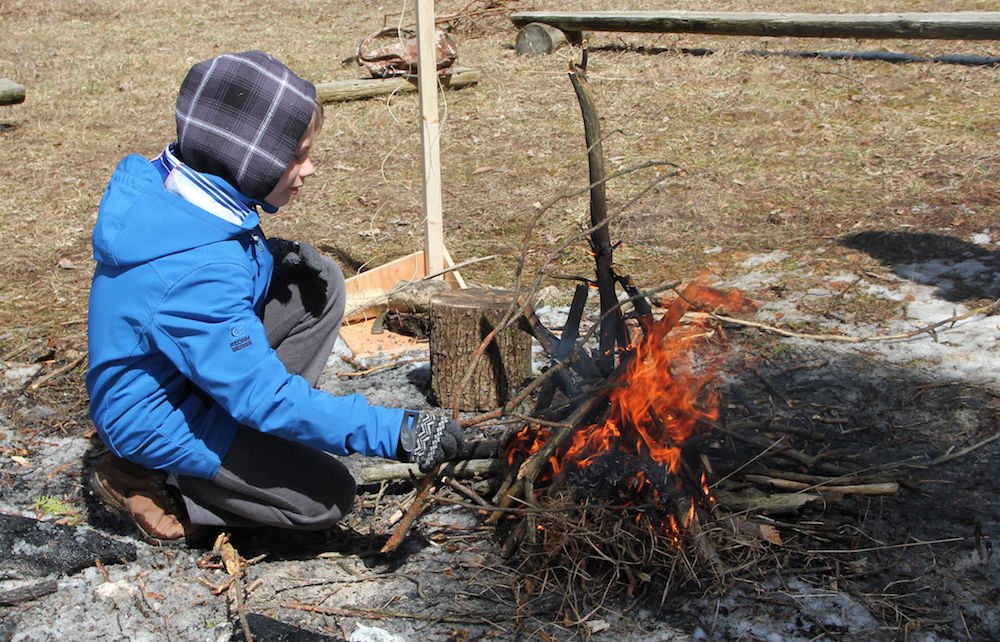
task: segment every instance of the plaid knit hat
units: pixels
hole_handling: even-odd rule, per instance
[[[197,171],[217,175],[251,198],[262,200],[270,193],[294,156],[315,108],[316,92],[312,83],[297,76],[285,65],[263,51],[249,51],[241,53],[229,53],[195,64],[189,71],[179,91],[176,108],[178,151],[183,162]]]

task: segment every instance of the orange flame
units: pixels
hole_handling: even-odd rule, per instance
[[[699,366],[695,344],[708,335],[704,321],[678,328],[681,318],[691,307],[732,313],[753,305],[736,291],[725,292],[692,283],[671,303],[662,318],[648,326],[630,354],[630,360],[609,395],[610,406],[603,423],[584,427],[574,432],[566,451],[549,458],[553,475],[558,475],[568,464],[584,470],[607,452],[620,450],[641,458],[648,458],[664,466],[681,488],[681,448],[700,428],[718,419],[717,395],[706,386],[714,379],[714,372]],[[700,502],[693,499],[683,514],[660,514],[656,524],[649,524],[677,544],[684,532],[696,518],[696,504],[714,503],[704,471],[699,482],[689,492],[705,496]],[[643,498],[658,506],[661,502],[657,485],[640,469],[619,488],[623,499]],[[548,440],[549,432],[543,428],[534,434],[526,427],[508,446],[507,453],[511,465],[520,456],[530,456]],[[646,514],[640,510],[634,519],[638,525]]]
[[[505,450],[505,454],[509,466],[514,466],[516,461],[520,458],[526,458],[538,451],[550,437],[549,431],[543,427],[533,434],[530,426],[524,426],[526,427],[516,434],[508,443]]]
[[[575,462],[578,468],[586,468],[597,457],[615,447],[623,448],[638,455],[647,455],[676,475],[680,465],[681,445],[692,436],[700,422],[714,421],[718,415],[716,399],[713,393],[705,394],[705,387],[714,374],[697,375],[692,344],[702,332],[701,327],[671,332],[690,304],[679,298],[664,317],[651,325],[647,333],[635,350],[631,362],[610,395],[611,406],[604,424],[576,431],[564,459]]]

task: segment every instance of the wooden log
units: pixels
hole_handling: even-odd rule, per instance
[[[5,78],[0,78],[0,105],[10,105],[22,103],[25,99],[25,90],[24,86]]]
[[[856,484],[817,483],[807,483],[769,476],[747,474],[743,478],[748,482],[772,488],[786,490],[813,490],[825,492],[843,494],[888,495],[897,493],[899,489],[899,484],[895,482],[887,482]]]
[[[661,11],[635,12],[607,11],[603,12],[514,12],[510,17],[515,26],[521,27],[534,22],[544,23],[566,32],[599,31],[674,33],[689,33],[742,36],[883,39],[887,38],[989,40],[1000,39],[1000,12],[971,12],[838,14]]]
[[[516,38],[515,48],[519,55],[536,54],[550,54],[568,43],[566,34],[559,29],[543,23],[535,22],[521,27]]]
[[[324,104],[366,99],[395,93],[414,92],[419,90],[415,78],[394,77],[382,79],[356,79],[316,84],[317,99]],[[481,76],[480,70],[476,68],[455,67],[450,77],[440,81],[445,89],[457,89],[478,83]]]
[[[461,386],[482,342],[517,303],[509,291],[468,288],[434,295],[430,303],[430,327],[429,348],[431,372],[431,390],[438,404],[444,407],[456,407],[461,410],[485,410],[503,406],[531,376],[531,335],[516,323],[499,332],[476,363],[466,384]]]
[[[738,493],[719,489],[712,492],[719,506],[730,513],[753,512],[763,512],[772,515],[794,513],[798,511],[807,504],[815,502],[826,503],[832,503],[842,497],[842,495],[827,495],[803,492],[765,494],[758,491],[748,489]]]
[[[381,463],[364,467],[357,473],[363,483],[370,484],[386,481],[415,479],[421,476],[417,464],[395,463]],[[471,459],[462,461],[449,462],[442,466],[439,472],[441,476],[449,476],[455,478],[468,478],[498,474],[506,468],[503,461],[499,459]]]

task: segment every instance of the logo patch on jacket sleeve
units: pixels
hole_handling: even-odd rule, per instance
[[[247,335],[246,328],[242,325],[235,325],[230,328],[229,332],[231,337],[230,346],[232,352],[236,352],[252,345],[251,337]]]

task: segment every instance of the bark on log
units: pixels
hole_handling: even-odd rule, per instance
[[[517,36],[515,46],[518,55],[537,54],[550,54],[568,43],[566,35],[559,29],[543,23],[529,23],[520,29]]]
[[[6,78],[0,78],[0,105],[10,105],[22,103],[25,99],[25,87]]]
[[[432,297],[430,305],[430,342],[431,390],[438,404],[443,407],[456,407],[461,410],[479,411],[503,406],[531,376],[531,335],[516,322],[498,334],[475,364],[471,377],[465,385],[461,385],[483,341],[516,303],[512,294],[506,291],[469,288],[443,293]],[[460,395],[455,394],[462,387]]]
[[[317,100],[324,104],[365,99],[397,93],[416,92],[417,88],[416,79],[398,78],[388,78],[384,79],[356,79],[316,84]],[[449,78],[440,80],[444,89],[459,89],[479,82],[481,74],[480,70],[475,68],[456,67]]]
[[[779,37],[812,37],[878,39],[895,38],[989,40],[1000,39],[1000,12],[901,13],[845,14],[702,12],[668,11],[606,12],[522,12],[511,14],[512,23],[519,27],[535,22],[542,22],[566,32],[595,31],[674,33],[691,33],[721,35]]]

